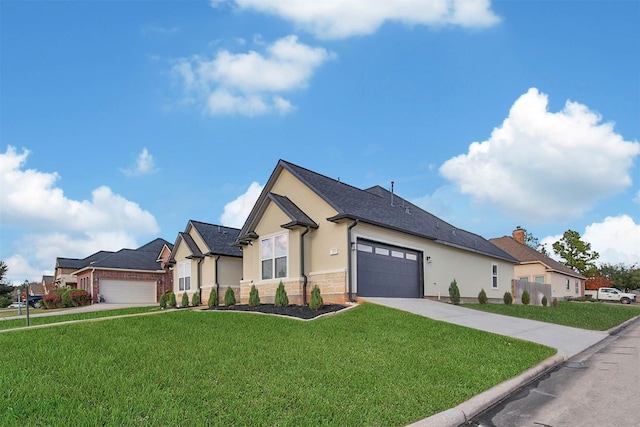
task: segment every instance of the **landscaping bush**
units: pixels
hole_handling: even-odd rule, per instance
[[[316,284],[312,289],[310,302],[309,307],[314,310],[318,310],[322,308],[324,304],[321,294],[320,289]]]
[[[161,309],[166,309],[167,307],[167,295],[166,293],[161,296],[159,303]]]
[[[503,298],[504,304],[507,305],[511,305],[513,301],[513,299],[511,293],[507,291],[504,295]]]
[[[8,307],[11,303],[11,300],[8,298],[4,296],[3,296],[1,297],[0,298],[0,308],[4,308]]]
[[[188,307],[189,305],[189,299],[187,294],[186,291],[182,294],[181,303],[181,307]]]
[[[487,304],[488,302],[488,298],[484,289],[482,288],[478,295],[478,300],[480,304]]]
[[[214,307],[219,305],[217,290],[214,288],[213,288],[210,293],[208,301],[208,306],[209,308]]]
[[[525,290],[522,295],[521,300],[523,305],[529,305],[530,301],[530,294]]]
[[[176,297],[174,292],[169,292],[167,295],[168,303],[169,307],[176,308],[177,304]]]
[[[260,305],[260,300],[259,293],[255,285],[252,285],[251,287],[249,301],[249,305],[253,307]]]
[[[191,304],[192,306],[196,307],[200,305],[200,296],[199,292],[195,292],[192,297]]]
[[[75,307],[89,305],[91,302],[91,298],[86,291],[79,289],[67,289],[62,296],[62,305],[65,307]]]
[[[62,298],[59,296],[52,294],[43,297],[43,304],[46,309],[62,308]]]
[[[274,305],[277,307],[285,307],[289,305],[289,302],[287,294],[282,281],[280,281],[279,285],[276,291],[275,300]]]
[[[552,302],[552,306],[555,307],[559,306],[558,305],[558,301],[557,298],[553,298]]]
[[[543,296],[542,301],[541,299],[542,306],[546,307],[548,305],[548,301],[546,296]]]
[[[224,302],[225,306],[232,306],[236,304],[236,300],[234,292],[231,287],[227,287],[224,298]]]
[[[460,293],[459,289],[457,285],[457,281],[454,279],[451,283],[449,289],[449,295],[452,303],[456,305],[460,304]]]

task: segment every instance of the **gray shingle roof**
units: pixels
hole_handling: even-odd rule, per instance
[[[158,256],[163,246],[173,247],[170,243],[160,238],[158,238],[144,245],[137,249],[122,249],[106,257],[85,266],[86,267],[105,269],[122,269],[133,270],[156,271],[163,270],[157,260]]]
[[[110,251],[99,251],[83,259],[58,257],[56,260],[56,264],[57,268],[68,268],[79,269],[83,268],[87,266],[92,262],[94,262],[114,253]]]
[[[292,220],[288,223],[281,226],[285,228],[290,228],[297,225],[314,228],[318,228],[318,224],[315,222],[286,196],[278,195],[274,193],[270,193],[266,196],[279,206],[282,211]]]
[[[489,241],[511,255],[521,263],[525,263],[538,262],[543,264],[549,269],[563,274],[582,279],[586,279],[586,278],[569,267],[528,246],[517,241],[511,237],[507,236],[489,239]]]
[[[208,255],[223,255],[235,257],[242,257],[242,252],[239,248],[232,246],[239,234],[240,230],[235,228],[228,227],[212,224],[191,220],[190,223],[202,238],[207,246],[206,248],[201,248],[203,254]]]
[[[517,262],[512,256],[478,235],[455,227],[402,198],[378,186],[363,190],[282,160],[277,165],[287,170],[303,182],[338,212],[336,216],[327,219],[331,221],[336,221],[342,219],[354,219],[374,225],[399,231],[435,241],[439,243],[491,256],[513,262]]]

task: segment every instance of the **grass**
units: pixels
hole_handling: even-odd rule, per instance
[[[620,324],[640,314],[640,304],[625,305],[609,303],[587,302],[559,302],[557,307],[553,307],[494,304],[463,304],[464,307],[515,317],[523,318],[591,330],[604,331]]]
[[[0,348],[4,349],[0,369],[0,401],[5,402],[0,418],[0,425],[270,425],[292,426],[319,425],[404,425],[450,408],[505,380],[518,374],[554,354],[555,350],[539,345],[440,322],[373,304],[364,304],[344,313],[309,322],[259,315],[229,312],[171,311],[160,315],[134,317],[12,332],[0,334]]]
[[[30,317],[30,325],[33,326],[77,320],[95,319],[97,318],[110,317],[118,315],[137,314],[157,311],[160,309],[156,306],[148,307],[135,307],[111,310],[106,310],[91,312],[68,314],[61,314],[43,317]],[[23,317],[19,319],[13,319],[3,320],[0,317],[0,330],[12,329],[26,326],[26,320],[24,310]],[[30,309],[30,315],[35,314]]]

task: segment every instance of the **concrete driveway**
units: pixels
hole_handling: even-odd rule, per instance
[[[425,299],[377,298],[366,297],[366,301],[394,308],[430,318],[467,327],[542,344],[558,350],[558,355],[566,359],[574,356],[604,339],[608,336],[608,332],[591,331],[547,323],[484,312],[450,304]]]

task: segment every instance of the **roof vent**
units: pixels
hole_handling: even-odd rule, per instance
[[[410,213],[409,207],[406,207],[405,209],[405,213],[407,214],[411,214]]]
[[[440,225],[438,221],[436,223],[436,228],[440,228]]]
[[[394,181],[391,181],[391,206],[394,206]]]
[[[456,235],[456,229],[454,229],[456,228],[452,229],[452,234],[455,235]]]

